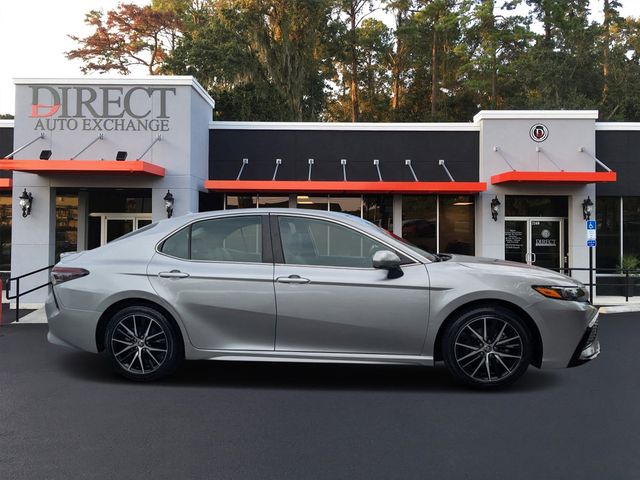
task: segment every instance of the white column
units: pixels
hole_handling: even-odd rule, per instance
[[[28,185],[28,180],[36,175],[26,175],[15,172],[14,179],[12,217],[12,237],[11,276],[15,277],[45,267],[54,263],[55,249],[55,189],[44,185],[36,180],[36,185]],[[48,294],[48,288],[43,288],[20,298],[21,307],[40,307],[45,301]],[[20,280],[20,290],[25,291],[48,282],[48,272],[45,271]],[[33,195],[31,214],[23,219],[18,197],[25,189]],[[15,294],[15,283],[12,283],[11,295]],[[11,300],[11,304],[15,305],[15,300]]]

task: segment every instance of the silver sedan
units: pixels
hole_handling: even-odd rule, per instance
[[[407,364],[430,365],[442,360],[451,374],[461,382],[476,387],[493,387],[508,384],[522,376],[530,365],[545,368],[563,368],[577,365],[597,357],[600,347],[597,335],[598,310],[589,303],[584,286],[570,278],[544,269],[492,259],[428,253],[359,218],[339,213],[289,209],[245,209],[193,214],[154,223],[95,250],[66,255],[51,271],[53,287],[46,305],[50,342],[94,352],[106,352],[117,372],[132,380],[154,380],[172,373],[184,359],[202,359]]]

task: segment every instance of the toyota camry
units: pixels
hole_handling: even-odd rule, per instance
[[[96,353],[105,352],[117,372],[131,380],[150,381],[172,374],[184,359],[329,362],[432,365],[440,360],[457,380],[474,387],[499,387],[516,381],[531,365],[542,368],[573,367],[595,358],[601,349],[597,338],[598,310],[590,303],[584,286],[571,278],[541,268],[500,260],[425,252],[369,222],[347,214],[293,209],[241,209],[187,215],[154,223],[96,249],[65,256],[51,271],[52,289],[46,304],[50,342]]]

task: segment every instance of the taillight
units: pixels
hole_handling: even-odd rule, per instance
[[[52,269],[51,274],[51,281],[53,285],[55,285],[88,275],[89,271],[85,269],[80,268],[62,267],[57,266]]]

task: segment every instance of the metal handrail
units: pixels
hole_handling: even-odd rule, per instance
[[[19,321],[19,313],[20,297],[27,294],[32,292],[41,288],[47,287],[52,284],[50,280],[46,283],[30,289],[24,292],[20,292],[20,279],[48,270],[52,269],[55,265],[49,265],[49,266],[38,269],[18,276],[9,278],[6,283],[5,287],[7,300],[16,299],[16,323],[20,322]],[[11,296],[9,292],[10,292],[10,286],[12,281],[15,281],[16,287],[15,291],[16,291],[15,295]]]

